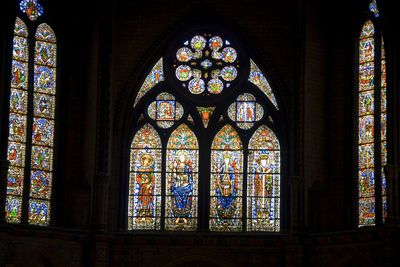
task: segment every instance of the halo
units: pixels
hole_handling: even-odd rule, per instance
[[[141,162],[143,166],[143,163],[146,158],[149,159],[149,163],[150,161],[149,165],[150,165],[152,164],[154,160],[152,156],[148,154],[145,153],[141,155]]]

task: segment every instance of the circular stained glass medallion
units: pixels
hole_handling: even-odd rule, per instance
[[[199,35],[197,35],[193,37],[191,41],[191,47],[196,50],[203,50],[206,44],[206,40],[203,36]]]
[[[188,88],[190,92],[194,94],[198,94],[202,93],[205,89],[205,84],[203,80],[201,79],[195,78],[190,81],[189,84]]]
[[[222,53],[223,57],[222,56],[223,61],[227,62],[228,63],[232,63],[236,60],[237,56],[236,50],[230,47],[227,47],[223,49]]]
[[[176,69],[176,77],[181,81],[187,81],[191,78],[192,74],[191,68],[189,66],[181,65]]]
[[[209,92],[213,94],[217,94],[221,93],[224,87],[224,85],[222,81],[218,79],[212,79],[208,82],[208,86],[207,88]]]
[[[176,56],[179,62],[186,62],[190,61],[193,57],[193,53],[192,52],[189,48],[185,47],[182,47],[177,51]]]
[[[214,37],[210,38],[209,43],[209,48],[214,51],[219,49],[223,46],[223,42],[222,38],[221,38],[218,36],[212,36]]]
[[[222,69],[221,73],[221,77],[226,81],[233,81],[237,76],[237,71],[235,67],[231,66],[226,66]]]

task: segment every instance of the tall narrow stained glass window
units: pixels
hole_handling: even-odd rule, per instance
[[[282,171],[280,142],[275,134],[275,130],[284,128],[279,109],[279,100],[272,89],[273,81],[264,72],[255,60],[249,58],[236,39],[220,35],[214,30],[186,32],[179,42],[173,42],[159,61],[153,63],[136,96],[132,96],[132,122],[133,140],[131,144],[129,189],[125,189],[128,195],[127,230],[191,231],[238,232],[278,232],[281,228],[281,178]]]
[[[247,229],[250,231],[279,231],[280,227],[280,147],[278,139],[272,131],[267,126],[263,125],[258,128],[249,141],[247,192]]]
[[[383,169],[387,162],[387,151],[386,147],[387,141],[387,122],[386,118],[387,114],[386,75],[386,63],[383,38],[378,34],[372,20],[368,20],[363,25],[359,39],[359,67],[358,71],[359,75],[358,86],[358,188],[358,226],[372,226],[384,221],[386,217],[387,204],[386,195],[386,179]],[[372,1],[374,8],[371,12],[377,13],[376,1]],[[377,44],[382,48],[377,50]],[[378,128],[379,132],[375,132]]]
[[[15,23],[13,45],[12,76],[11,84],[10,101],[9,126],[8,149],[8,158],[10,165],[7,177],[6,219],[10,223],[17,223],[21,222],[22,204],[24,183],[25,161],[26,141],[28,102],[28,61],[29,57],[28,44],[28,29],[25,23],[18,17]]]
[[[374,81],[375,76],[374,71],[375,48],[374,39],[374,26],[372,21],[367,21],[363,26],[359,42],[359,95],[358,93],[359,105],[358,148],[359,166],[359,225],[371,225],[375,224],[375,169],[374,128],[375,121],[374,116],[374,92],[375,88]]]
[[[382,188],[381,186],[382,194],[382,216],[384,220],[387,218],[387,198],[386,179],[385,175],[384,168],[387,164],[387,93],[386,88],[387,90],[386,73],[386,62],[384,46],[383,37],[381,40],[381,125],[381,143],[380,147],[381,151],[381,177]]]
[[[42,23],[37,26],[35,35],[27,36],[32,22],[25,22],[17,16],[14,30],[12,72],[10,95],[9,132],[7,158],[11,162],[7,177],[6,221],[10,223],[26,223],[38,225],[48,225],[50,221],[53,177],[53,161],[55,130],[55,120],[57,49],[56,35],[48,24]],[[20,2],[20,10],[25,13],[31,21],[36,21],[43,13],[43,7],[37,1],[24,0]],[[32,62],[33,69],[28,69]],[[35,46],[29,46],[30,42]]]
[[[216,135],[212,144],[211,156],[210,203],[210,230],[225,231],[242,231],[242,197],[243,177],[242,173],[243,169],[243,150],[242,143],[238,134],[231,125],[225,125]]]
[[[32,136],[30,194],[29,207],[29,222],[33,224],[47,224],[50,216],[50,203],[53,174],[54,131],[55,121],[55,101],[56,87],[55,83],[56,75],[56,38],[52,29],[46,24],[42,24],[38,26],[35,37],[36,38],[34,58],[34,80],[33,115]]]
[[[198,143],[195,135],[187,125],[181,124],[170,136],[167,147],[167,158],[166,162],[167,166],[166,189],[166,230],[196,230],[197,226],[198,181]]]
[[[161,164],[162,146],[160,137],[153,127],[149,124],[145,124],[135,135],[131,144],[130,167],[129,197],[128,212],[128,226],[129,230],[136,229],[156,230],[160,229],[161,205]]]

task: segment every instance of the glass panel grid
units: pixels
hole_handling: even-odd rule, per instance
[[[375,179],[374,175],[375,165],[374,139],[375,135],[374,130],[375,125],[374,116],[374,93],[375,87],[374,83],[375,77],[374,68],[375,53],[374,34],[374,27],[371,21],[367,21],[364,25],[361,32],[359,40],[359,77],[358,100],[359,104],[358,121],[358,226],[375,225]]]
[[[229,125],[225,125],[216,135],[212,143],[211,158],[211,172],[210,195],[210,211],[209,226],[211,231],[242,231],[242,199],[243,177],[242,171],[243,169],[243,156],[242,143],[236,131]]]
[[[16,18],[14,30],[11,77],[9,125],[8,145],[7,152],[7,158],[10,162],[10,166],[8,171],[7,178],[6,215],[6,221],[10,223],[21,223],[21,214],[24,178],[26,143],[27,120],[28,74],[28,60],[29,56],[28,45],[28,30],[24,22],[20,19]]]
[[[57,48],[55,35],[51,28],[46,24],[40,24],[37,29],[35,36],[36,40],[35,46],[34,63],[34,75],[33,118],[32,133],[31,164],[30,185],[28,222],[32,224],[41,225],[48,225],[50,221],[50,203],[52,190],[53,174],[53,162],[55,127],[55,106],[56,84],[56,68]]]
[[[197,229],[197,218],[198,186],[198,159],[199,155],[197,138],[187,125],[181,124],[170,136],[167,146],[166,165],[167,163],[166,184],[166,215],[165,226],[167,230],[182,230],[189,231]]]
[[[133,139],[131,147],[130,166],[129,194],[128,203],[128,230],[160,230],[161,206],[161,160],[162,156],[161,145],[161,140],[158,134],[150,124],[146,124],[138,130]]]

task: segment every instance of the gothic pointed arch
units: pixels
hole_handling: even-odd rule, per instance
[[[159,138],[157,142],[157,158],[152,159],[160,162],[159,171],[153,173],[160,181],[161,187],[151,200],[161,198],[160,203],[154,204],[157,208],[157,223],[141,221],[148,226],[138,227],[134,226],[140,216],[134,207],[140,207],[139,193],[133,193],[133,188],[140,188],[135,183],[140,172],[135,170],[141,167],[140,156],[131,154],[130,159],[127,230],[204,231],[226,232],[255,231],[278,232],[281,228],[281,182],[282,176],[280,136],[275,133],[282,132],[282,109],[281,102],[273,88],[273,80],[261,67],[261,63],[254,54],[250,57],[240,40],[229,33],[208,26],[194,30],[188,30],[174,37],[165,47],[159,58],[135,89],[138,93],[132,97],[132,106],[130,133],[135,139],[142,134],[143,125],[148,125]],[[259,162],[258,154],[270,154],[272,159],[268,162],[271,172],[261,173],[267,177],[264,182],[264,195],[254,195],[250,189],[255,175],[254,162]],[[272,205],[265,205],[252,213],[249,211],[253,200],[261,198]],[[260,148],[249,145],[249,141],[252,136],[260,142]],[[272,182],[273,194],[265,193]],[[271,139],[263,140],[265,131]],[[253,153],[254,160],[246,156]],[[133,141],[131,151],[136,147]],[[267,147],[273,142],[275,147]],[[156,148],[149,148],[145,151],[151,151]]]
[[[161,206],[161,178],[162,162],[161,158],[162,152],[162,147],[161,140],[156,130],[149,124],[145,124],[137,131],[131,143],[130,164],[129,200],[128,209],[128,228],[131,230],[135,229],[146,230],[156,230],[160,229]]]

